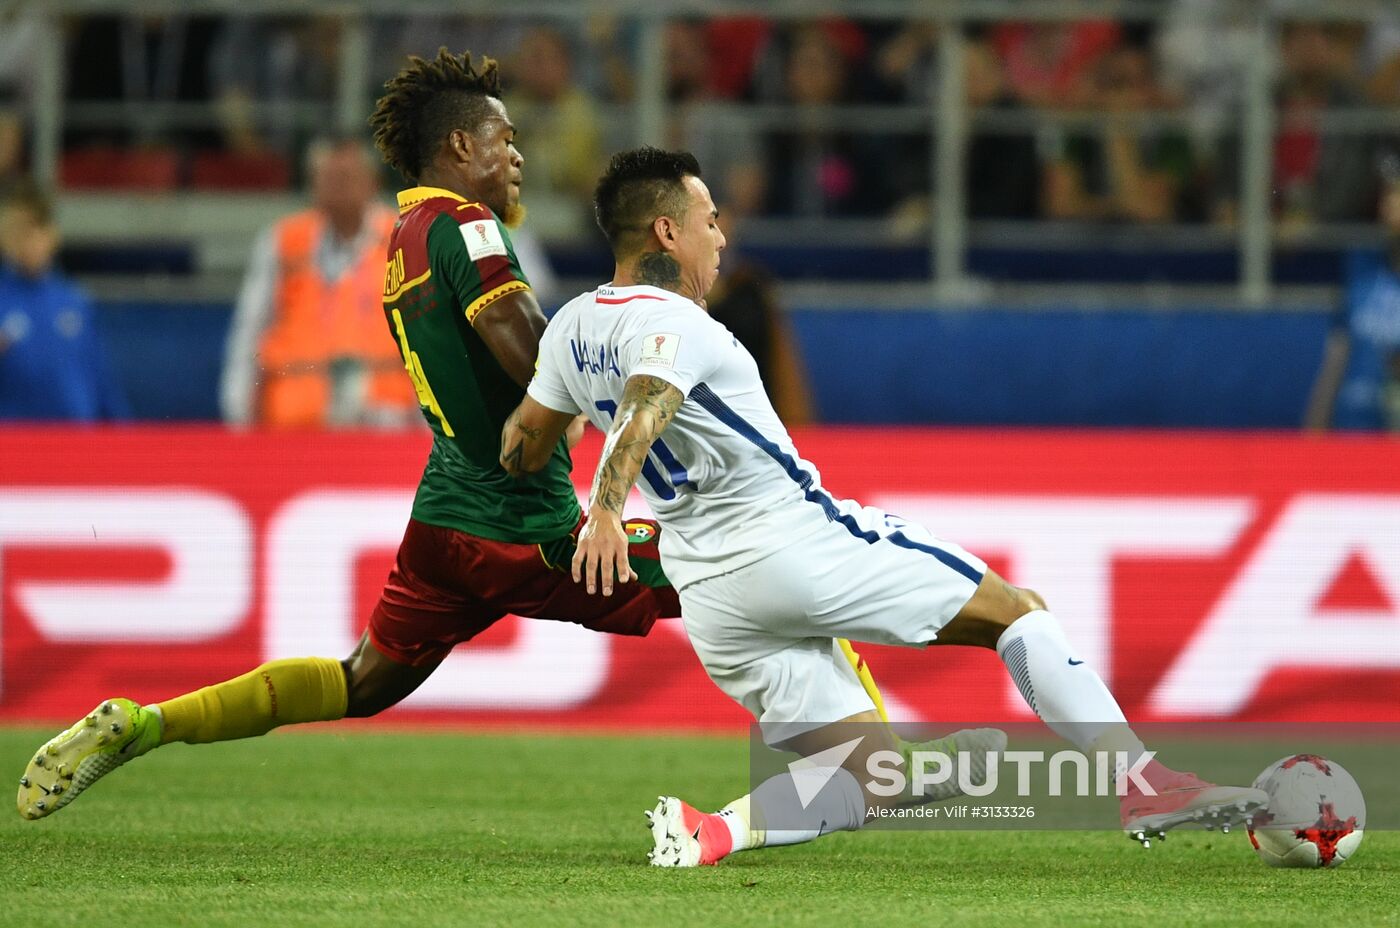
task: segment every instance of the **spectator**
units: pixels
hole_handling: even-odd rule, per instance
[[[764,194],[763,166],[756,137],[749,124],[737,111],[741,105],[717,98],[712,66],[712,28],[697,21],[675,20],[667,24],[665,37],[666,83],[670,120],[667,129],[667,148],[691,151],[705,169],[706,181],[716,202],[721,204],[729,223],[760,211]]]
[[[1274,180],[1284,221],[1299,224],[1315,221],[1360,221],[1373,218],[1377,196],[1373,142],[1362,136],[1351,134],[1324,135],[1318,127],[1318,117],[1328,109],[1358,105],[1364,98],[1360,87],[1340,65],[1345,57],[1340,51],[1345,35],[1337,26],[1306,21],[1285,27],[1282,46],[1284,74],[1279,92],[1279,125],[1274,154]]]
[[[281,428],[406,424],[417,418],[418,406],[397,347],[388,335],[381,300],[387,242],[396,219],[395,210],[378,202],[377,166],[366,146],[356,138],[328,138],[312,143],[307,157],[313,206],[276,222],[257,242],[237,304],[229,338],[221,393],[225,419],[232,423],[266,425]]]
[[[800,108],[792,120],[793,127],[768,132],[764,141],[765,212],[775,215],[803,217],[882,215],[889,205],[884,147],[873,137],[832,128],[824,121],[819,109],[847,101],[850,94],[849,69],[854,65],[852,42],[836,25],[808,24],[799,26],[793,34],[784,67],[785,101]]]
[[[1332,61],[1330,70],[1337,78],[1363,90],[1366,78],[1371,72],[1371,68],[1364,59],[1370,50],[1368,43],[1368,29],[1362,23],[1353,21],[1339,21],[1326,24]]]
[[[865,102],[863,91],[869,90],[870,80],[858,85],[854,79],[859,69],[865,63],[870,42],[861,24],[841,17],[826,17],[818,20],[795,21],[767,28],[761,33],[762,39],[755,47],[748,93],[743,98],[760,103],[784,103],[792,101],[794,92],[792,63],[801,46],[817,37],[838,56],[840,63],[840,102]],[[723,49],[719,31],[712,26],[708,29],[714,61],[733,56],[733,51]]]
[[[888,104],[920,104],[929,108],[938,105],[938,28],[928,21],[863,23],[873,48],[870,63],[870,78],[863,96],[872,102]],[[884,153],[881,166],[890,206],[886,228],[891,238],[906,240],[926,236],[933,206],[930,188],[931,133],[921,127],[913,132],[890,133],[881,143]]]
[[[285,18],[231,17],[215,40],[209,59],[210,80],[217,103],[225,149],[242,154],[255,154],[270,150],[290,156],[302,139],[296,106],[314,101],[329,106],[335,100],[342,26],[338,17]],[[255,103],[268,108],[260,118],[252,111]]]
[[[32,184],[21,183],[0,197],[0,420],[33,420],[89,422],[130,419],[128,404],[109,367],[89,297],[53,266],[59,238],[49,199]]]
[[[376,16],[371,19],[373,38],[373,52],[371,72],[376,76],[374,89],[377,95],[379,82],[403,66],[408,54],[432,59],[440,47],[458,50],[471,49],[499,59],[518,47],[526,28],[523,20],[517,16],[470,15],[462,13],[433,13],[416,11],[392,16]]]
[[[991,33],[992,42],[1004,64],[1008,85],[1012,93],[1028,105],[1049,108],[1073,108],[1085,106],[1091,94],[1090,82],[1096,65],[1100,58],[1119,43],[1122,29],[1117,23],[1108,21],[1074,22],[1010,23],[995,27]]]
[[[976,128],[975,120],[966,158],[968,214],[973,219],[1034,219],[1040,208],[1040,170],[1035,141],[1028,130]],[[968,106],[973,110],[1004,113],[1020,111],[1024,107],[1009,91],[998,59],[986,42],[974,41],[967,45],[965,51],[965,89]]]
[[[36,61],[36,49],[43,40],[43,23],[37,11],[17,5],[9,5],[9,9],[0,11],[0,86],[14,88],[18,97],[25,98],[32,92],[33,78]]]
[[[1282,221],[1281,231],[1285,236],[1315,222],[1358,222],[1374,218],[1379,195],[1375,165],[1376,139],[1350,133],[1323,134],[1318,119],[1329,109],[1359,105],[1364,97],[1347,50],[1356,35],[1353,30],[1323,23],[1305,22],[1285,25],[1281,42],[1282,74],[1276,91],[1278,122],[1273,154],[1274,206]],[[1217,219],[1234,222],[1238,197],[1240,146],[1237,136],[1224,139],[1217,178],[1218,192]]]
[[[582,24],[580,54],[576,60],[582,72],[576,79],[577,83],[591,90],[596,99],[614,103],[621,103],[633,100],[635,96],[634,64],[637,59],[641,26],[637,20],[607,13],[600,13],[588,17]]]
[[[508,72],[511,115],[520,135],[520,147],[527,159],[535,230],[543,235],[581,235],[592,225],[591,196],[604,161],[600,145],[599,115],[593,99],[574,82],[572,50],[564,34],[551,26],[538,26],[525,33]]]
[[[967,214],[974,219],[1033,219],[1040,210],[1041,170],[1035,142],[1029,130],[977,126],[977,113],[1023,111],[1022,103],[1009,92],[1000,62],[987,42],[975,39],[966,42],[964,54],[964,89],[973,125],[965,158]],[[901,161],[912,168],[890,173],[899,201],[892,213],[891,232],[908,236],[926,231],[932,212],[929,169],[929,136],[921,135],[900,142]],[[917,56],[919,64],[913,66],[926,77],[907,86],[895,99],[928,100],[929,74],[934,62],[936,32],[930,27],[909,28],[899,33],[877,55],[877,73],[887,83]]]
[[[34,49],[42,39],[42,24],[34,10],[13,9],[8,12],[0,12],[0,190],[22,179],[25,165],[25,125],[33,92]]]
[[[1123,220],[1137,222],[1166,222],[1181,218],[1194,173],[1190,143],[1182,133],[1172,130],[1136,128],[1129,120],[1132,113],[1164,110],[1168,101],[1156,80],[1151,59],[1143,48],[1123,44],[1105,55],[1096,66],[1086,100],[1106,115],[1091,131],[1069,135],[1046,168],[1045,209],[1048,218],[1063,220]]]
[[[211,101],[206,62],[219,22],[212,16],[100,16],[82,17],[68,49],[66,93],[70,99],[84,101],[121,101],[127,105],[122,129],[98,128],[68,132],[68,142],[148,145],[178,141],[204,146],[218,143],[215,132],[200,130],[174,130],[167,122],[168,116],[156,104]]]
[[[708,31],[702,22],[694,20],[673,20],[667,23],[665,33],[666,96],[671,104],[680,106],[707,101],[715,97],[711,50]]]
[[[1310,402],[1305,424],[1310,428],[1379,429],[1400,433],[1400,164],[1390,159],[1392,179],[1381,203],[1381,215],[1389,241],[1383,252],[1359,252],[1349,256],[1345,295],[1336,327],[1328,341],[1322,366]]]
[[[6,101],[4,92],[0,90],[0,190],[22,180],[25,156],[24,145],[24,125],[18,109],[10,106]]]
[[[937,55],[938,27],[926,21],[877,23],[867,26],[876,49],[872,57],[872,71],[876,89],[875,96],[880,102],[937,104],[935,88],[938,76],[938,60]]]
[[[705,27],[711,72],[712,90],[721,99],[747,99],[751,96],[754,73],[760,50],[769,42],[773,29],[772,21],[756,16],[728,16],[708,19]]]
[[[1400,13],[1387,9],[1378,14],[1366,37],[1361,59],[1365,69],[1367,94],[1372,102],[1385,106],[1400,106]]]
[[[1188,101],[1199,133],[1213,138],[1227,123],[1240,104],[1244,77],[1250,56],[1255,54],[1255,29],[1250,16],[1240,12],[1242,8],[1223,5],[1214,0],[1172,0],[1171,9],[1155,34],[1153,47],[1159,63],[1162,85],[1174,98]]]

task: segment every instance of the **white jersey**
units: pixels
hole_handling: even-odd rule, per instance
[[[833,499],[821,488],[816,469],[800,457],[766,396],[755,361],[727,329],[696,304],[662,289],[637,286],[599,288],[568,303],[550,323],[541,342],[538,370],[527,391],[538,403],[565,413],[585,412],[600,429],[608,430],[628,377],[644,373],[669,382],[686,396],[674,419],[651,448],[638,484],[663,526],[660,542],[664,570],[679,592],[686,633],[712,680],[757,717],[770,744],[875,708],[838,639],[923,647],[934,639],[975,594],[987,568],[978,557],[892,514]]]
[[[768,399],[754,359],[729,331],[692,300],[652,286],[600,287],[567,303],[549,324],[541,342],[537,372],[527,391],[538,403],[561,412],[586,414],[599,429],[608,432],[628,377],[650,375],[672,384],[686,396],[674,419],[652,447],[637,484],[664,529],[660,543],[666,573],[677,590],[704,579],[738,569],[819,530],[839,518],[835,502],[821,489],[817,469],[801,458]]]

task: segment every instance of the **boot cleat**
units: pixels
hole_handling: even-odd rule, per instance
[[[65,806],[95,782],[119,766],[159,745],[161,740],[161,721],[159,715],[128,699],[106,701],[74,725],[46,743],[33,758],[20,780],[17,805],[20,816],[31,820],[44,817]],[[99,715],[107,717],[100,726],[96,723]]]
[[[1121,801],[1123,827],[1130,837],[1146,846],[1151,836],[1162,840],[1169,829],[1184,824],[1198,824],[1213,832],[1218,825],[1222,834],[1228,834],[1232,828],[1267,804],[1268,796],[1263,791],[1250,788],[1222,786],[1204,781],[1192,774],[1174,771],[1154,762],[1144,774],[1156,795],[1147,795],[1133,786]]]

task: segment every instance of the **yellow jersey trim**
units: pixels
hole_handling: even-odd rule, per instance
[[[428,186],[417,186],[398,192],[397,199],[400,215],[406,213],[415,207],[431,199],[440,198],[447,198],[469,205],[473,202],[453,192],[443,188]]]
[[[431,276],[431,270],[427,270],[421,275],[413,279],[404,282],[390,294],[386,294],[383,298],[383,303],[392,303],[397,301],[404,293],[428,280]]]
[[[528,291],[532,288],[526,283],[518,280],[513,280],[479,297],[466,307],[464,311],[469,323],[474,323],[475,318],[487,307],[503,297],[512,293]]]

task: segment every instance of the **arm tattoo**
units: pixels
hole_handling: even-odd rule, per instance
[[[628,493],[638,477],[651,445],[672,420],[685,398],[680,390],[668,382],[652,376],[635,375],[627,380],[614,423],[603,449],[602,458],[593,485],[590,506],[602,508],[620,515]]]
[[[524,443],[522,441],[516,443],[513,447],[502,453],[501,464],[507,473],[518,478],[524,477],[523,462]]]
[[[645,252],[637,260],[636,278],[638,283],[674,291],[679,286],[681,269],[676,259],[663,252]]]

